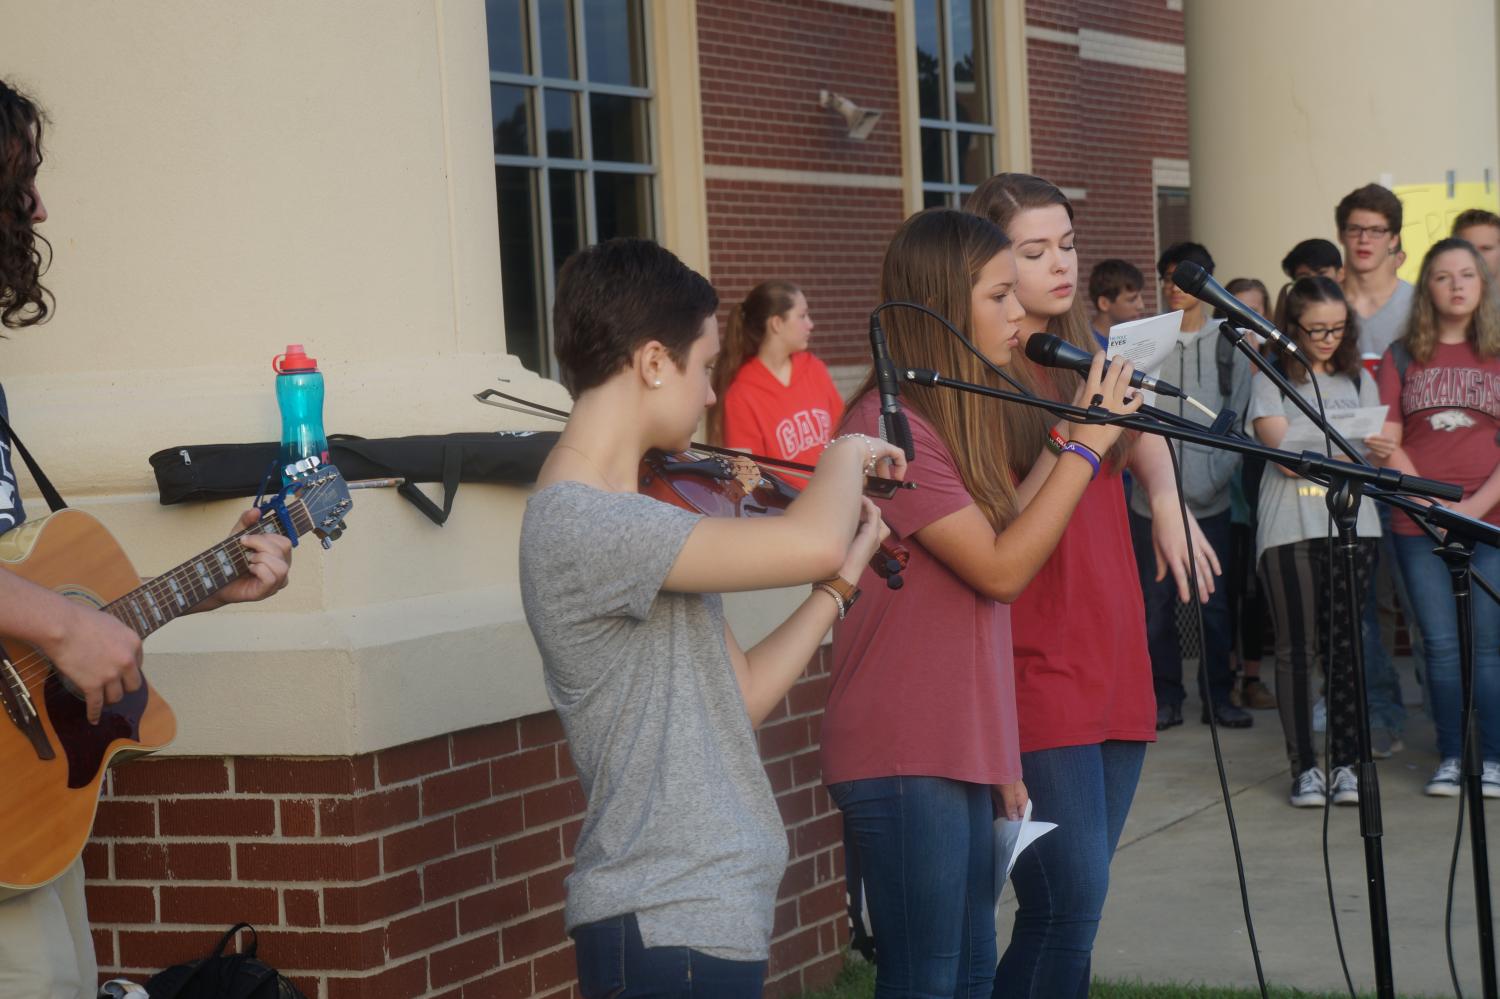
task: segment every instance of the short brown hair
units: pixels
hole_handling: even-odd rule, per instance
[[[669,251],[648,239],[615,238],[581,250],[566,261],[558,274],[554,315],[555,345],[562,383],[574,397],[599,385],[629,364],[636,349],[653,340],[661,342],[680,369],[707,318],[717,313],[718,297],[710,283]]]
[[[1380,185],[1371,183],[1352,191],[1339,202],[1335,212],[1336,228],[1342,233],[1353,210],[1365,210],[1383,215],[1393,234],[1399,236],[1403,222],[1403,208],[1400,199],[1390,190]]]
[[[1462,231],[1469,228],[1480,226],[1490,226],[1500,229],[1500,215],[1485,209],[1477,208],[1471,208],[1460,213],[1454,220],[1451,231],[1451,236],[1456,236]]]
[[[1362,367],[1361,355],[1358,347],[1359,327],[1357,315],[1349,305],[1338,283],[1325,276],[1313,275],[1298,279],[1284,289],[1278,305],[1276,323],[1279,328],[1289,331],[1294,327],[1301,328],[1300,320],[1307,307],[1314,303],[1336,303],[1345,307],[1345,331],[1329,362],[1333,374],[1346,375],[1357,381]],[[1306,370],[1297,365],[1288,365],[1288,372],[1293,381],[1306,381]]]
[[[1144,287],[1144,275],[1134,264],[1122,259],[1111,258],[1100,261],[1092,269],[1089,278],[1089,306],[1093,308],[1101,297],[1114,301],[1123,293],[1141,291]]]

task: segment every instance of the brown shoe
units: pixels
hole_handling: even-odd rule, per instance
[[[1277,706],[1276,698],[1264,684],[1257,678],[1247,678],[1244,682],[1240,694],[1240,706],[1251,709],[1260,710],[1273,709]]]

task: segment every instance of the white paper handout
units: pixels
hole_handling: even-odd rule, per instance
[[[1183,311],[1177,311],[1114,325],[1109,332],[1107,355],[1131,361],[1138,371],[1155,378],[1180,336]]]
[[[994,821],[995,851],[995,889],[997,910],[1002,889],[1012,870],[1019,854],[1043,835],[1058,827],[1055,823],[1036,821],[1032,819],[1032,802],[1028,800],[1021,820],[1014,821],[1002,816]]]
[[[1382,431],[1388,408],[1383,405],[1328,411],[1327,417],[1331,425],[1348,440],[1356,445],[1367,437],[1377,435]],[[1308,419],[1300,414],[1290,420],[1287,432],[1280,445],[1281,449],[1299,452],[1305,450],[1323,452],[1325,445],[1325,435]]]

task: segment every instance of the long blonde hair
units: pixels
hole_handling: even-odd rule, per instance
[[[975,215],[948,208],[932,208],[911,216],[896,232],[885,254],[881,282],[881,299],[913,301],[945,316],[958,329],[970,335],[972,290],[984,265],[1011,244],[1000,228]],[[908,384],[902,387],[902,398],[933,427],[952,455],[967,490],[997,532],[1017,514],[1016,490],[999,429],[1015,412],[997,400],[944,388]],[[881,316],[893,360],[899,366],[930,368],[959,379],[1006,388],[997,376],[934,319],[913,309],[887,309]],[[859,398],[875,388],[873,371],[854,395]]]
[[[1071,221],[1074,217],[1073,206],[1059,188],[1043,178],[1023,173],[1000,173],[986,180],[969,196],[964,210],[988,219],[1008,234],[1011,223],[1024,210],[1061,205]],[[1039,456],[1055,418],[1040,408],[1014,406],[1008,409],[1002,432],[1012,471],[1018,479],[1026,477]],[[1063,401],[1071,398],[1081,376],[1067,371],[1040,368],[1029,361],[1022,352],[1017,352],[1007,371],[1034,393]],[[1098,349],[1082,297],[1076,293],[1070,311],[1048,320],[1047,330],[1092,356]],[[1122,467],[1135,434],[1123,434],[1105,457],[1113,468]]]
[[[710,443],[723,445],[723,426],[725,394],[743,365],[751,358],[757,355],[766,335],[769,321],[773,318],[788,313],[793,307],[800,288],[789,281],[772,279],[755,286],[738,305],[731,306],[724,330],[719,361],[714,368],[711,384],[717,398],[707,417],[707,429]]]
[[[1472,244],[1460,238],[1450,237],[1433,244],[1424,257],[1415,290],[1413,302],[1401,341],[1414,360],[1424,364],[1430,362],[1435,352],[1439,335],[1438,315],[1428,285],[1434,260],[1443,253],[1454,250],[1464,250],[1470,254],[1480,277],[1481,287],[1478,304],[1470,319],[1467,331],[1468,339],[1480,357],[1491,358],[1500,355],[1500,309],[1495,302],[1494,278]]]

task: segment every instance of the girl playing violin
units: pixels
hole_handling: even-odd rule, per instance
[[[907,386],[903,392],[917,456],[909,475],[919,488],[882,503],[882,514],[910,551],[906,586],[896,594],[875,586],[835,630],[832,685],[822,728],[822,775],[843,817],[863,884],[876,940],[877,997],[989,997],[996,966],[994,821],[996,804],[1016,819],[1027,803],[1018,742],[1009,605],[1048,558],[1120,430],[1109,425],[1064,426],[1062,456],[1022,482],[1011,475],[1001,428],[1015,410],[997,400],[938,387]],[[892,239],[883,264],[881,298],[919,302],[947,317],[971,339],[982,360],[932,318],[912,310],[886,310],[883,318],[892,355],[899,364],[935,369],[951,377],[1005,387],[984,361],[1007,366],[1018,347],[1017,268],[1006,234],[983,217],[948,209],[932,209],[910,217]],[[1104,371],[1100,353],[1077,400],[1124,413],[1140,409],[1127,362]],[[845,429],[873,432],[879,420],[872,375],[851,404]]]
[[[861,496],[865,476],[880,466],[899,479],[906,467],[900,450],[857,433],[831,442],[799,498],[778,518],[706,518],[638,494],[639,465],[648,449],[683,450],[714,396],[709,380],[719,349],[715,292],[706,280],[652,241],[617,239],[572,256],[559,273],[554,326],[562,381],[576,399],[571,418],[540,474],[521,527],[520,578],[526,616],[542,655],[548,692],[564,725],[588,805],[567,890],[565,923],[575,941],[581,995],[757,997],[766,969],[775,895],[786,865],[786,837],[752,731],[786,694],[834,621],[858,594],[852,587],[886,532],[872,503]],[[781,626],[752,648],[743,651],[727,626],[719,593],[814,583],[808,597]]]

